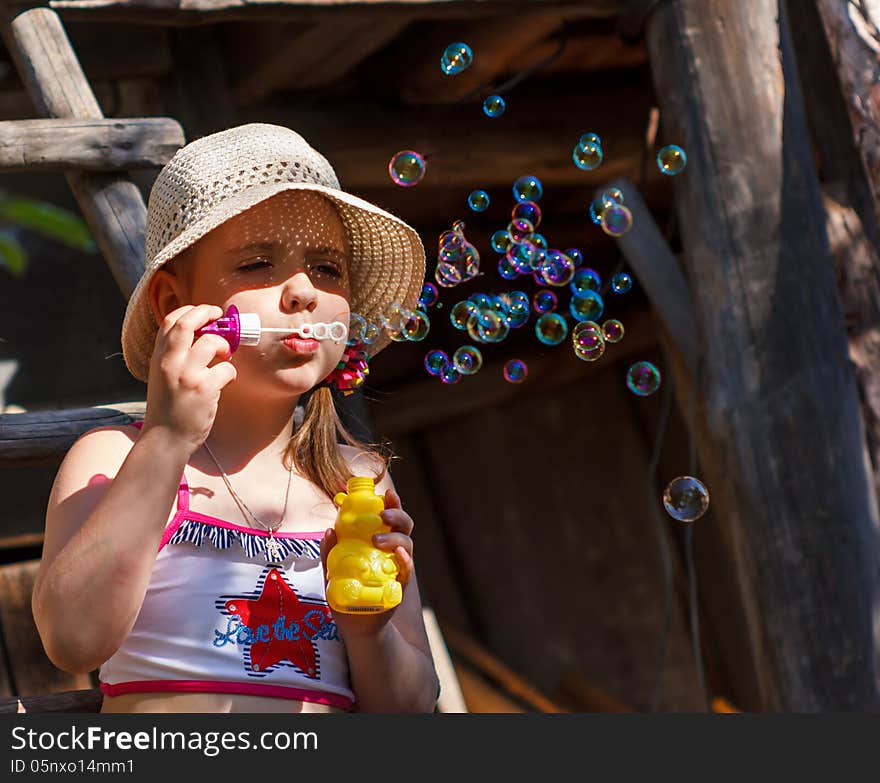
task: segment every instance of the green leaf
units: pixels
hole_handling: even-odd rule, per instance
[[[43,201],[21,197],[2,197],[0,201],[0,218],[34,231],[71,247],[92,253],[96,246],[84,221],[72,212]]]
[[[27,255],[17,240],[9,234],[0,232],[0,264],[8,270],[10,274],[19,278],[23,278],[27,269],[28,263]]]

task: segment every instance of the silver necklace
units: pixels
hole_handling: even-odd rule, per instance
[[[268,525],[257,517],[247,506],[234,490],[227,475],[205,441],[204,447],[216,464],[221,473],[225,483],[233,497],[250,517],[262,527],[267,530],[269,534],[266,544],[267,563],[281,562],[282,549],[274,535],[284,522],[290,493],[290,488],[293,471],[293,461],[290,468],[287,488],[281,518],[276,525]]]

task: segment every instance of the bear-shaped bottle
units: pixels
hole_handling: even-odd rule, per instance
[[[402,598],[402,587],[397,578],[399,569],[393,553],[376,548],[371,541],[374,534],[390,531],[390,527],[384,524],[379,514],[384,508],[383,496],[376,494],[373,477],[352,476],[347,480],[347,492],[338,492],[333,501],[339,508],[335,525],[337,542],[328,554],[327,563],[328,583],[326,593],[328,603],[334,611],[344,613],[376,613],[390,610],[399,604]]]

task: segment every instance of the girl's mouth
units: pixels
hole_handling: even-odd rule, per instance
[[[319,341],[314,339],[306,339],[295,337],[290,337],[282,340],[283,345],[292,352],[299,354],[308,354],[315,353],[319,347]]]

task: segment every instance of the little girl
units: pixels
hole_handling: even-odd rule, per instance
[[[425,275],[425,252],[415,231],[395,217],[341,190],[330,164],[295,132],[275,125],[249,124],[206,136],[181,148],[161,171],[151,191],[147,217],[145,272],[129,301],[122,328],[123,356],[132,375],[147,383],[146,414],[141,425],[97,427],[75,441],[58,471],[48,504],[43,555],[32,598],[34,617],[48,657],[64,671],[99,672],[104,712],[433,711],[438,685],[424,624],[413,563],[412,520],[403,509],[388,472],[389,452],[354,440],[338,420],[329,385],[349,391],[358,368],[337,372],[346,343],[290,336],[300,326],[348,320],[355,312],[374,325],[390,303],[414,307]],[[325,598],[327,552],[335,545],[333,497],[352,475],[373,476],[386,504],[382,517],[390,532],[374,537],[375,546],[394,553],[404,597],[396,609],[368,615],[333,613]],[[230,306],[258,315],[262,326],[291,331],[263,332],[258,345],[233,348],[221,335],[195,332],[224,315]],[[365,348],[371,357],[390,342],[384,330]],[[307,395],[301,423],[293,414]]]

